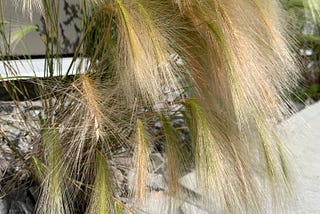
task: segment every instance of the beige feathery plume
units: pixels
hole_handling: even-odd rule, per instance
[[[256,200],[259,196],[252,178],[253,174],[249,159],[251,159],[244,152],[234,132],[221,121],[219,117],[213,118],[207,118],[208,113],[203,110],[196,100],[189,100],[186,104],[192,119],[189,123],[189,127],[192,138],[192,143],[194,151],[194,158],[197,175],[197,182],[199,190],[202,194],[206,206],[208,210],[215,210],[220,213],[232,213],[236,212],[243,213],[251,211],[256,212],[260,212],[259,202]]]
[[[102,104],[100,92],[101,93],[95,85],[93,80],[92,80],[86,75],[80,75],[80,80],[82,87],[82,95],[84,99],[85,104],[93,117],[94,123],[94,130],[96,139],[103,139],[104,130],[103,129],[104,123],[106,122],[104,118],[106,118],[101,110],[101,102]]]
[[[171,60],[170,55],[174,53],[165,34],[157,24],[157,20],[152,18],[152,13],[156,13],[155,8],[150,5],[147,7],[146,5],[151,4],[145,1],[132,1],[128,2],[120,0],[115,0],[116,14],[118,21],[118,29],[119,33],[118,48],[119,55],[117,63],[117,68],[120,75],[120,83],[129,98],[141,97],[146,101],[153,103],[161,101],[165,92],[164,89],[169,88],[173,90],[180,90],[180,85],[177,79],[178,74]]]
[[[179,180],[183,175],[183,174],[187,167],[186,168],[187,162],[187,153],[184,148],[182,143],[180,141],[177,134],[177,130],[170,124],[169,119],[167,116],[162,116],[161,119],[163,126],[163,130],[166,140],[166,155],[168,166],[167,170],[168,182],[169,195],[173,197],[179,197]]]
[[[195,134],[195,149],[195,160],[201,182],[209,183],[217,183],[216,189],[222,191],[213,196],[212,200],[218,200],[222,210],[231,212],[235,207],[253,209],[259,209],[257,197],[257,182],[251,176],[257,172],[256,167],[260,168],[262,181],[265,177],[265,172],[269,175],[273,184],[286,184],[286,170],[284,165],[279,166],[279,159],[283,160],[283,154],[279,149],[276,130],[269,130],[276,126],[279,120],[283,119],[284,115],[289,113],[286,96],[286,92],[294,85],[298,70],[295,65],[291,51],[288,47],[288,43],[281,16],[282,10],[278,1],[243,0],[208,0],[200,1],[195,0],[191,1],[179,1],[182,14],[192,24],[205,44],[201,44],[200,48],[186,49],[186,61],[190,68],[199,99],[199,105],[193,116],[202,122],[194,123],[200,128]],[[248,206],[242,206],[249,202]]]
[[[192,62],[198,60],[202,62],[193,75],[195,79],[200,75],[205,76],[200,79],[204,82],[196,82],[197,87],[203,87],[199,93],[204,94],[212,93],[211,99],[220,101],[217,104],[223,104],[222,109],[230,109],[232,103],[239,121],[243,120],[247,116],[243,115],[245,111],[250,112],[252,108],[267,114],[271,117],[278,115],[280,118],[285,108],[283,107],[283,100],[284,92],[289,89],[294,82],[297,75],[297,70],[294,65],[292,55],[288,46],[286,35],[283,30],[282,19],[276,18],[275,14],[281,14],[281,10],[277,1],[273,1],[266,3],[256,0],[248,1],[246,0],[238,1],[236,5],[232,0],[225,1],[198,1],[194,0],[192,3],[192,8],[187,7],[183,9],[186,16],[193,24],[204,39],[208,48],[203,55],[204,59],[196,59],[194,54],[186,55],[194,58],[189,61]],[[241,11],[249,11],[241,16]],[[212,87],[212,92],[208,92],[208,87]],[[195,66],[191,62],[190,66]],[[203,72],[198,71],[203,68]],[[211,68],[211,73],[207,70]],[[206,59],[205,53],[208,54]]]
[[[113,138],[125,141],[123,137],[118,134],[120,127],[118,124],[122,122],[121,117],[122,110],[118,108],[117,103],[114,99],[114,89],[103,87],[87,74],[82,74],[77,81],[75,81],[71,90],[76,90],[76,93],[72,92],[70,94],[72,102],[70,103],[65,115],[61,115],[63,118],[60,126],[63,133],[62,138],[69,145],[65,148],[66,156],[66,165],[68,165],[70,171],[76,175],[83,175],[83,178],[78,178],[81,182],[88,174],[92,173],[91,163],[95,158],[96,150],[98,146],[109,150],[112,145],[108,145],[108,139]]]
[[[45,173],[43,176],[43,180],[41,184],[41,190],[38,201],[36,211],[37,213],[46,214],[55,214],[53,213],[59,214],[72,213],[72,203],[68,194],[66,167],[62,161],[62,145],[57,130],[53,128],[48,129],[43,131],[43,142],[47,156],[45,162],[46,166]]]
[[[66,161],[70,171],[79,175],[81,170],[83,175],[92,171],[90,168],[91,164],[90,163],[95,157],[96,146],[97,146],[99,140],[104,140],[106,135],[105,125],[106,121],[105,116],[101,109],[102,102],[101,101],[101,91],[98,91],[92,79],[85,74],[83,74],[78,78],[80,79],[73,84],[73,88],[78,92],[73,95],[77,97],[71,99],[72,101],[69,106],[69,110],[66,113],[66,115],[61,115],[63,119],[60,126],[63,134],[62,138],[66,143],[67,141],[69,146],[65,147],[67,160]]]
[[[62,205],[67,206],[64,208],[72,210],[72,201],[77,200],[79,193],[85,195],[81,200],[91,200],[86,213],[107,213],[112,209],[110,201],[111,197],[110,181],[111,173],[107,173],[107,164],[105,155],[101,151],[111,152],[113,144],[109,143],[111,138],[124,142],[123,138],[117,134],[119,127],[118,125],[121,121],[119,109],[116,110],[119,112],[114,112],[117,106],[113,99],[113,90],[103,87],[97,88],[100,86],[92,77],[87,74],[82,74],[72,83],[70,87],[63,91],[67,96],[62,99],[56,101],[59,108],[59,114],[55,115],[55,121],[59,123],[59,139],[61,143],[61,148],[59,152],[59,163],[64,171],[61,172],[68,172],[68,177],[60,175],[59,179],[64,179],[62,184],[68,186],[64,191],[69,194],[68,197]],[[46,211],[49,208],[44,205],[40,208]],[[91,185],[93,185],[93,191],[88,191]],[[114,140],[111,142],[121,144]]]
[[[135,166],[136,171],[134,191],[134,198],[139,202],[143,202],[144,199],[146,199],[147,186],[147,182],[149,163],[150,158],[149,156],[150,152],[149,150],[150,138],[149,138],[147,133],[141,120],[138,119],[136,123],[136,139],[135,158],[134,156],[135,162]]]
[[[95,162],[97,166],[96,167],[95,182],[94,180],[93,192],[92,194],[90,203],[86,213],[89,214],[101,214],[112,213],[111,199],[112,195],[112,194],[110,190],[109,175],[108,176],[107,162],[106,158],[103,153],[97,151],[96,156],[96,160]]]

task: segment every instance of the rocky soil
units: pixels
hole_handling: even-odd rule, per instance
[[[34,145],[31,139],[36,139],[37,133],[33,130],[39,130],[37,123],[38,115],[41,111],[41,105],[38,101],[26,103],[21,103],[17,104],[10,101],[0,101],[0,214],[30,214],[34,212],[34,207],[37,199],[38,189],[31,183],[22,186],[18,183],[24,183],[30,176],[24,161],[28,156]],[[320,208],[319,204],[320,198],[320,175],[319,160],[320,147],[319,145],[320,103],[316,103],[311,106],[306,108],[283,123],[282,126],[288,132],[287,145],[291,153],[292,173],[292,183],[294,192],[294,196],[291,213],[307,213],[315,214],[320,213]],[[168,206],[173,200],[166,195],[165,156],[162,152],[151,154],[152,166],[150,173],[149,196],[144,208],[148,213],[157,214],[163,214],[168,212]],[[118,186],[129,191],[134,187],[133,177],[135,173],[130,164],[130,159],[125,155],[114,156],[114,160],[113,168]],[[193,214],[206,213],[198,202],[196,197],[190,197],[190,195],[185,195],[177,205],[176,209],[179,213],[188,214]],[[194,186],[195,173],[190,173],[181,179],[181,188],[196,194],[196,189]],[[162,124],[156,122],[151,131],[157,134]],[[117,197],[127,203],[126,195],[121,192],[120,188]],[[8,186],[12,186],[13,180],[16,186],[12,191],[8,192]],[[178,119],[174,123],[184,123]],[[127,205],[133,207],[129,200]]]
[[[25,161],[33,148],[33,144],[32,140],[37,133],[33,133],[33,131],[38,129],[36,121],[38,115],[41,109],[41,106],[39,102],[32,102],[26,103],[22,102],[17,105],[16,103],[9,101],[1,101],[0,104],[0,183],[1,181],[0,190],[0,214],[13,213],[19,213],[24,214],[33,213],[36,197],[36,188],[26,182],[29,178],[29,172],[26,168]],[[18,184],[28,184],[22,186]]]
[[[30,175],[25,162],[29,157],[34,146],[32,139],[36,139],[40,129],[37,122],[39,114],[41,114],[42,109],[40,101],[15,103],[11,101],[0,101],[0,214],[29,214],[33,213],[37,198],[38,188],[32,183],[28,182]],[[127,197],[128,192],[134,191],[134,182],[135,172],[132,168],[132,161],[125,152],[119,155],[115,155],[112,160],[112,168],[114,171],[116,184],[118,188],[116,196],[125,203],[129,203]],[[162,198],[166,189],[165,166],[165,157],[163,153],[163,148],[159,148],[160,152],[155,152],[150,155],[152,165],[149,174],[149,181],[150,197]],[[155,135],[159,134],[161,123],[156,122],[150,131]],[[174,123],[183,123],[178,118]],[[128,204],[129,206],[134,207],[134,204]],[[25,185],[18,185],[23,183]]]

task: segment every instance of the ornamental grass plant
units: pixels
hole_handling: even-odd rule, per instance
[[[25,123],[32,134],[32,148],[27,154],[17,155],[29,173],[29,179],[39,186],[39,195],[34,213],[54,214],[81,213],[139,213],[147,199],[150,188],[148,174],[152,165],[150,155],[159,151],[159,138],[166,165],[164,175],[167,179],[166,195],[171,198],[171,213],[178,212],[173,208],[185,199],[178,180],[191,170],[195,170],[203,207],[209,213],[285,213],[286,201],[290,192],[290,175],[287,164],[286,147],[282,140],[283,136],[277,127],[280,121],[292,113],[292,105],[288,95],[296,85],[299,74],[293,52],[287,15],[280,0],[79,0],[82,25],[79,45],[74,52],[71,67],[65,74],[55,77],[56,69],[60,73],[59,61],[62,55],[59,39],[59,10],[62,3],[58,0],[14,0],[17,7],[31,20],[34,12],[42,14],[45,25],[43,40],[45,47],[43,78],[29,79],[35,86],[42,108],[32,125],[27,119]],[[1,77],[13,100],[19,105],[22,96],[26,105],[31,105],[28,92],[25,88],[13,83],[9,78],[22,78],[10,63],[12,44],[3,18],[1,29],[2,44],[1,55],[5,63],[7,76]],[[117,161],[119,154],[128,157],[133,175],[133,188],[119,185],[113,168],[122,168]],[[319,1],[309,0],[310,7],[314,8],[313,16],[318,15]],[[160,134],[156,136],[152,130],[155,121],[160,123]],[[69,76],[72,66],[76,66],[76,72]],[[12,145],[13,151],[19,153],[19,149]],[[184,121],[177,125],[175,119]],[[187,133],[187,139],[182,137],[182,133]],[[10,190],[7,184],[3,189]]]

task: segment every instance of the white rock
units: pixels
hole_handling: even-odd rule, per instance
[[[185,214],[209,214],[209,213],[196,206],[186,202],[182,204],[180,208],[182,213]]]
[[[297,207],[292,208],[292,213],[303,214],[320,214],[320,102],[307,107],[303,110],[287,120],[282,125],[288,134],[286,142],[291,154],[291,159],[289,160],[293,167],[292,178],[292,188],[296,197],[296,201]]]
[[[184,176],[179,180],[179,182],[182,186],[190,191],[191,191],[200,195],[201,195],[201,192],[196,180],[196,175],[195,171],[193,171]]]

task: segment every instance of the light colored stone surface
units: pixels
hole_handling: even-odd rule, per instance
[[[165,194],[166,193],[159,191],[161,192],[155,192],[149,193],[147,199],[144,204],[142,204],[141,208],[138,209],[134,208],[134,213],[141,214],[162,214],[173,213],[177,213],[178,208],[180,204],[174,204],[172,203],[172,199]]]
[[[198,187],[197,184],[196,179],[196,175],[195,171],[192,171],[192,172],[182,177],[179,181],[179,182],[182,186],[183,187],[194,192],[195,193],[200,194],[201,192]]]
[[[298,207],[291,213],[304,214],[320,214],[320,102],[306,108],[283,123],[284,128],[286,129],[288,134],[287,145],[291,153],[291,160],[293,172],[292,171],[293,183],[293,191],[297,198],[295,205]]]
[[[186,202],[182,204],[180,208],[182,213],[185,214],[208,214],[208,212],[204,211],[198,207],[189,203]]]

